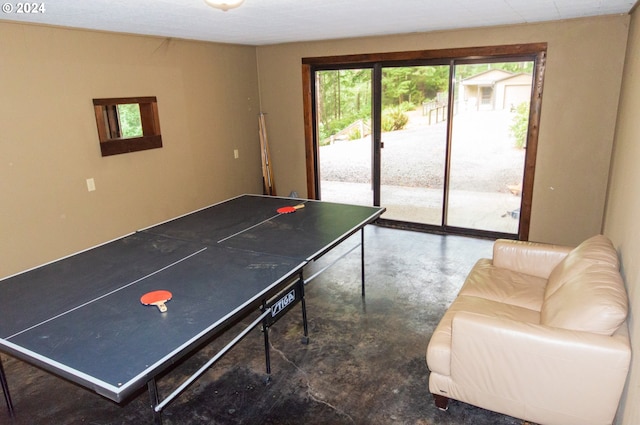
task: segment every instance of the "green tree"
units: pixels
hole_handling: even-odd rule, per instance
[[[121,129],[121,137],[126,138],[141,137],[143,133],[139,105],[140,104],[135,103],[131,104],[118,104],[118,113]]]
[[[516,147],[519,148],[525,147],[528,130],[529,114],[529,102],[522,102],[517,106],[516,110],[516,114],[513,118],[512,122],[509,128],[510,135],[514,138]]]
[[[494,69],[498,69],[515,73],[525,73],[532,74],[534,62],[532,61],[527,61],[523,62],[515,62],[493,63],[487,63],[463,65],[458,65],[455,70],[456,76],[456,80],[459,81],[484,72]]]
[[[415,79],[411,77],[414,72],[414,68],[404,67],[391,68],[384,68],[382,76],[382,87],[383,95],[382,102],[383,108],[390,106],[398,106],[404,102],[412,102],[411,95],[416,91]]]
[[[324,139],[338,132],[358,119],[369,119],[371,112],[371,70],[367,69],[345,69],[347,70],[321,71],[317,73],[317,94],[316,112],[319,128],[320,138]]]
[[[317,72],[316,109],[320,139],[323,140],[339,132],[361,118],[370,122],[372,106],[372,69],[345,69],[321,71]],[[424,102],[428,102],[449,91],[450,68],[448,64],[431,66],[384,67],[382,74],[382,105],[385,116],[382,128],[395,129],[402,128],[406,117],[402,118],[403,112],[417,108]],[[500,69],[515,73],[532,73],[534,63],[530,61],[520,62],[488,63],[459,65],[454,69],[457,83],[464,79],[492,69]]]

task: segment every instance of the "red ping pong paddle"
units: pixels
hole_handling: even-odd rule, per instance
[[[164,302],[171,300],[172,296],[171,292],[164,290],[157,290],[155,291],[149,292],[143,295],[140,300],[143,305],[153,305],[157,306],[160,312],[166,312],[167,308]]]
[[[286,214],[295,212],[297,210],[305,207],[304,203],[303,203],[293,206],[287,206],[276,209],[279,214]]]

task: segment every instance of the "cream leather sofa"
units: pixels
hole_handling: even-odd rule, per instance
[[[547,425],[591,425],[612,424],[629,368],[631,350],[626,320],[628,300],[620,273],[617,253],[606,236],[598,235],[589,239],[574,249],[559,246],[504,240],[495,241],[492,259],[480,259],[468,276],[457,297],[439,323],[428,345],[426,359],[430,371],[429,388],[439,408],[445,409],[450,398],[525,420]]]

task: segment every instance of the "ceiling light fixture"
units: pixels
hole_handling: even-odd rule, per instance
[[[225,11],[238,7],[245,1],[243,0],[204,0],[205,3],[210,6]]]

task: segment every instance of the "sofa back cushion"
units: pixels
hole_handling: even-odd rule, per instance
[[[610,240],[601,234],[588,239],[570,252],[551,272],[545,291],[545,297],[541,311],[541,323],[547,325],[560,328],[610,335],[614,333],[624,321],[627,315],[628,303],[625,287],[619,272],[619,262],[617,254]]]
[[[610,240],[606,237],[602,235],[596,235],[586,240],[577,247],[570,251],[566,257],[554,268],[550,274],[545,291],[545,300],[551,296],[568,281],[572,279],[577,275],[581,275],[585,269],[595,264],[607,266],[617,271],[619,270],[619,262],[617,254]]]

